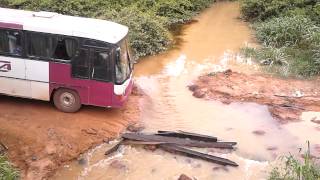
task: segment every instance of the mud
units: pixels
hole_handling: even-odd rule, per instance
[[[320,157],[320,152],[316,151],[315,144],[319,144],[319,134],[318,125],[310,121],[316,116],[316,120],[320,120],[320,113],[304,112],[302,116],[304,120],[296,123],[281,124],[271,116],[267,106],[254,103],[235,102],[230,104],[224,104],[218,101],[207,101],[202,99],[194,98],[186,86],[206,72],[214,72],[226,69],[232,69],[249,74],[255,74],[259,70],[253,62],[243,59],[237,55],[239,48],[254,41],[248,24],[240,20],[239,2],[222,1],[216,3],[198,16],[195,23],[183,27],[180,37],[180,45],[174,49],[160,55],[145,58],[135,66],[135,73],[136,81],[147,95],[143,98],[141,123],[145,126],[144,133],[154,133],[158,130],[165,130],[172,131],[181,130],[220,137],[225,141],[234,141],[238,142],[236,151],[227,152],[211,149],[203,152],[234,160],[239,164],[238,168],[225,168],[205,162],[167,153],[159,149],[152,151],[148,148],[125,146],[121,146],[118,151],[109,156],[104,156],[106,152],[118,142],[102,145],[89,151],[82,156],[88,163],[84,165],[79,165],[78,161],[73,161],[67,166],[62,167],[52,179],[57,180],[73,179],[86,180],[106,179],[119,180],[128,179],[132,180],[155,179],[177,180],[183,174],[201,180],[224,179],[244,179],[248,180],[267,179],[272,163],[279,157],[290,153],[295,154],[305,147],[305,141],[310,140],[312,152]],[[111,163],[116,160],[128,167],[124,170],[110,167]],[[255,132],[264,132],[264,135],[256,135]]]
[[[195,97],[200,98],[211,99],[220,101],[226,104],[229,104],[233,102],[252,102],[268,106],[268,108],[273,117],[277,119],[282,123],[286,123],[290,121],[299,121],[302,113],[306,111],[320,111],[320,88],[318,80],[310,80],[282,79],[262,74],[248,75],[244,73],[233,72],[232,70],[227,70],[227,71],[215,73],[211,73],[199,77],[192,86],[189,87]],[[314,123],[319,123],[319,121],[315,119],[310,120]],[[263,135],[257,132],[254,134]]]
[[[83,153],[97,145],[114,138],[118,136],[121,131],[125,130],[127,126],[138,121],[140,115],[139,102],[143,95],[136,89],[123,109],[109,109],[86,106],[82,108],[80,112],[73,114],[68,114],[57,111],[51,103],[3,96],[0,96],[0,141],[8,147],[8,155],[10,159],[21,171],[22,179],[31,179],[33,180],[46,178],[52,175],[58,167],[76,158]]]

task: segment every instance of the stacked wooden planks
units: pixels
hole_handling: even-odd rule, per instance
[[[238,164],[234,162],[227,159],[203,153],[193,150],[187,148],[185,147],[208,148],[230,149],[232,150],[237,143],[235,142],[224,142],[218,141],[218,138],[210,136],[199,134],[182,131],[172,132],[174,131],[159,131],[154,134],[132,133],[127,133],[123,134],[120,142],[115,145],[104,154],[109,155],[118,149],[121,144],[132,145],[152,145],[165,151],[182,155],[189,157],[200,159],[222,165],[227,166],[233,166],[237,168]]]

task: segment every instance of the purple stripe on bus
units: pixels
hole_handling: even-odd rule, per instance
[[[8,23],[0,22],[0,28],[15,29],[22,30],[23,29],[23,25],[19,24],[12,23]]]
[[[50,92],[51,96],[55,89],[56,90],[60,88],[66,88],[71,89],[77,92],[81,99],[81,103],[88,105],[100,106],[104,107],[113,106],[112,100],[113,92],[113,84],[111,83],[101,82],[93,80],[81,79],[71,77],[71,65],[69,64],[56,63],[50,62],[49,65],[49,72]]]

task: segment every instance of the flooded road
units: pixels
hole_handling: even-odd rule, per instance
[[[181,44],[168,52],[160,55],[146,58],[137,64],[135,71],[136,83],[143,89],[147,96],[143,104],[142,121],[146,127],[145,132],[154,132],[158,130],[182,130],[216,136],[222,140],[238,142],[236,151],[230,152],[221,152],[211,149],[201,151],[233,160],[239,164],[238,168],[229,167],[225,168],[206,162],[173,155],[159,150],[151,152],[139,147],[122,146],[120,151],[110,157],[104,157],[104,153],[111,145],[102,145],[85,154],[80,162],[76,161],[61,169],[53,179],[59,180],[66,179],[120,179],[136,180],[141,179],[153,179],[176,180],[182,173],[200,180],[221,179],[265,179],[270,168],[270,164],[280,155],[290,152],[295,153],[306,141],[317,142],[320,136],[314,125],[307,121],[285,125],[279,124],[270,114],[267,107],[251,103],[235,103],[226,105],[219,102],[207,101],[194,98],[187,87],[196,77],[205,72],[221,71],[228,68],[247,73],[252,73],[260,71],[250,60],[241,58],[236,52],[247,43],[253,43],[252,34],[247,24],[239,20],[239,4],[235,2],[217,2],[195,19],[198,21],[183,27],[180,37]],[[312,118],[312,115],[305,114],[305,119]],[[254,132],[264,132],[259,134]]]

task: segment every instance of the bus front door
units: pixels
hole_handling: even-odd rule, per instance
[[[113,86],[112,79],[111,56],[111,51],[107,49],[90,49],[91,69],[90,77],[91,81],[90,86],[89,100],[92,105],[107,107],[112,106],[112,102]]]

